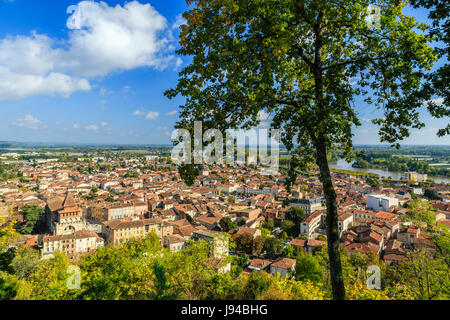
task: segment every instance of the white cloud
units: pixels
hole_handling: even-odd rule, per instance
[[[86,127],[86,130],[91,131],[96,131],[100,128],[98,126],[94,125],[90,125]]]
[[[180,13],[179,15],[177,15],[175,23],[173,23],[172,28],[173,29],[179,29],[183,24],[187,24],[187,22],[185,18],[184,19]]]
[[[24,118],[18,119],[13,122],[12,125],[18,127],[32,129],[37,129],[41,128],[42,121],[34,117],[30,114],[26,114]]]
[[[175,111],[172,111],[165,114],[171,116],[172,116],[176,114],[177,113],[176,109]]]
[[[105,127],[106,126],[108,126],[108,123],[106,122],[102,122],[101,125]]]
[[[137,110],[133,113],[133,115],[138,116],[144,115],[145,113],[143,111]]]
[[[160,113],[158,112],[149,112],[147,113],[145,118],[148,120],[153,120],[159,117]]]
[[[75,125],[74,123],[73,128],[76,129],[80,128],[80,125],[76,124]]]
[[[29,36],[19,36],[0,39],[0,101],[22,99],[26,97],[41,94],[57,94],[66,97],[77,91],[87,91],[91,89],[88,79],[142,67],[150,67],[161,70],[171,65],[177,65],[181,61],[167,51],[173,50],[174,39],[166,19],[149,4],[142,4],[136,1],[127,2],[122,6],[109,7],[105,2],[81,1],[77,5],[69,7],[68,11],[71,15],[67,21],[67,27],[70,31],[68,40],[54,39],[34,32]],[[64,47],[58,46],[62,42]]]
[[[444,102],[444,98],[441,97],[439,98],[432,99],[423,103],[425,104],[423,105],[427,106],[429,102],[430,102],[438,106],[441,106]]]

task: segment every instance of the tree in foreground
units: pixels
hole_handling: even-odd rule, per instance
[[[288,176],[288,187],[295,183],[297,169],[306,169],[308,164],[315,163],[319,169],[327,208],[327,234],[333,297],[338,300],[346,298],[340,258],[336,195],[327,158],[330,150],[339,148],[347,161],[353,158],[352,145],[353,129],[361,124],[354,106],[357,97],[376,108],[382,109],[384,116],[373,120],[380,128],[381,141],[398,146],[398,141],[408,136],[411,128],[421,129],[424,125],[419,116],[419,110],[428,96],[420,88],[426,70],[430,70],[436,59],[428,44],[431,38],[422,32],[428,27],[401,13],[407,2],[397,0],[385,0],[377,3],[380,10],[380,21],[376,24],[368,9],[369,0],[237,0],[188,0],[189,9],[182,16],[187,20],[181,27],[179,55],[193,56],[192,62],[180,72],[178,85],[165,93],[170,99],[182,94],[186,99],[177,128],[192,130],[194,121],[202,121],[204,130],[213,128],[221,130],[241,128],[246,130],[261,123],[258,116],[263,112],[273,115],[272,128],[283,128],[281,135],[282,143],[293,153]],[[437,106],[428,108],[433,117],[445,117],[443,112],[433,112]]]

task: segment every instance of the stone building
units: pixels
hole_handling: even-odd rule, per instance
[[[47,204],[45,208],[46,221],[50,231],[54,235],[69,235],[81,230],[85,230],[87,226],[86,222],[82,215],[82,211],[69,191],[65,197],[56,197],[47,201]]]

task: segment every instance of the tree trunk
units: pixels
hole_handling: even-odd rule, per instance
[[[327,210],[326,223],[329,260],[333,299],[336,300],[345,300],[345,290],[340,256],[339,251],[338,211],[337,205],[336,196],[328,163],[326,144],[322,140],[316,147],[317,156],[316,160],[320,170],[320,174],[326,201]]]

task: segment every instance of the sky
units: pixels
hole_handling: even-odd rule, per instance
[[[0,141],[65,143],[144,144],[169,144],[174,123],[178,120],[178,106],[184,102],[182,97],[170,100],[163,95],[164,91],[176,86],[178,73],[189,61],[189,57],[181,57],[176,55],[179,26],[182,22],[181,14],[186,10],[185,0],[120,1],[116,0],[98,1],[54,0],[0,0]],[[377,127],[369,122],[381,114],[374,110],[358,99],[355,107],[364,125],[355,129],[354,144],[378,144]],[[446,125],[446,120],[430,119],[427,114],[424,118],[427,127],[419,131],[415,130],[403,144],[434,145],[450,145],[450,137],[437,138],[435,132]],[[410,10],[406,12],[423,22],[427,22],[425,10]]]

